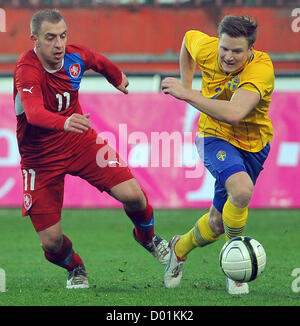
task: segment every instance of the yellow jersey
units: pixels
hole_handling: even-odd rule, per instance
[[[217,120],[201,112],[198,127],[199,125],[198,134],[201,137],[217,137],[225,140],[237,147],[250,152],[257,152],[264,148],[266,144],[272,140],[273,136],[273,129],[271,121],[268,115],[269,107],[274,86],[275,76],[272,61],[267,53],[254,50],[252,55],[246,63],[238,71],[228,74],[223,71],[219,61],[218,49],[219,39],[198,31],[190,30],[185,35],[185,45],[188,51],[201,70],[202,74],[202,95],[208,98],[220,100],[230,100],[236,90],[241,87],[248,90],[256,92],[260,95],[260,100],[257,106],[236,126]]]

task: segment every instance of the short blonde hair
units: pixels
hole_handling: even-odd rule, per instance
[[[40,27],[41,27],[43,21],[47,21],[53,23],[57,23],[64,19],[63,17],[57,9],[45,9],[35,13],[32,17],[30,25],[31,33],[33,35],[38,35],[40,31]]]

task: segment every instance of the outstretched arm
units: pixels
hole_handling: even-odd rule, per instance
[[[251,110],[256,107],[260,99],[260,97],[258,93],[250,91],[240,88],[235,92],[230,101],[205,98],[198,90],[192,90],[192,83],[196,67],[196,63],[188,51],[183,40],[179,58],[181,81],[175,78],[165,78],[162,82],[162,90],[165,94],[169,94],[178,99],[185,101],[200,111],[210,116],[215,119],[228,123],[232,125],[237,125],[242,119],[246,117]]]
[[[228,123],[232,125],[236,125],[250,113],[257,105],[260,99],[260,95],[258,93],[240,88],[235,92],[230,101],[206,98],[198,91],[185,88],[181,82],[175,78],[169,78],[164,79],[162,82],[162,90],[165,94],[169,94],[178,99],[183,100],[190,104],[200,111],[210,116],[215,119]]]
[[[84,52],[81,54],[85,56],[86,64],[86,69],[91,69],[103,75],[107,80],[110,83],[117,89],[123,93],[128,94],[127,88],[129,84],[128,80],[126,76],[119,68],[119,67],[112,62],[106,57],[100,53],[82,46],[81,48]]]

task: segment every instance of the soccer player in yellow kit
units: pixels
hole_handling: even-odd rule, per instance
[[[272,63],[268,54],[254,50],[254,45],[257,35],[257,23],[248,17],[232,15],[228,15],[223,18],[218,27],[218,37],[212,37],[199,31],[189,31],[185,34],[180,54],[180,67],[181,81],[175,78],[165,78],[162,82],[162,89],[165,94],[169,94],[190,104],[200,111],[199,128],[195,141],[200,157],[206,167],[215,178],[215,191],[213,201],[208,213],[202,216],[190,231],[182,235],[175,235],[170,243],[171,251],[169,263],[165,271],[164,280],[166,287],[173,288],[179,285],[182,275],[185,262],[190,251],[197,247],[202,247],[216,241],[225,233],[226,240],[243,234],[248,215],[248,208],[256,180],[263,167],[264,162],[268,155],[273,134],[272,124],[268,116],[271,94],[274,88],[274,72]],[[239,283],[226,278],[226,289],[231,294],[244,294],[249,292],[248,283]],[[202,92],[192,89],[192,81],[197,65],[202,71]]]

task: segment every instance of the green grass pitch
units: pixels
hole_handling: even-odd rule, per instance
[[[132,234],[132,224],[122,210],[114,209],[84,210],[63,210],[63,231],[72,240],[74,248],[81,256],[85,263],[89,278],[90,289],[66,290],[66,271],[45,261],[38,238],[28,218],[21,218],[19,209],[1,209],[0,214],[0,268],[5,269],[6,281],[6,292],[0,292],[0,306],[163,306],[252,306],[296,306],[300,304],[300,292],[293,290],[292,285],[296,277],[291,275],[293,270],[300,267],[300,243],[299,239],[300,221],[300,210],[250,210],[248,222],[245,234],[254,237],[263,244],[267,255],[267,265],[264,273],[256,280],[250,283],[250,294],[232,297],[225,291],[225,280],[218,261],[219,253],[224,242],[224,238],[209,246],[198,248],[189,254],[180,286],[175,289],[166,289],[163,284],[164,266],[160,265],[153,257],[134,241]],[[155,210],[156,232],[168,240],[175,234],[182,234],[190,229],[203,212],[199,210]]]

